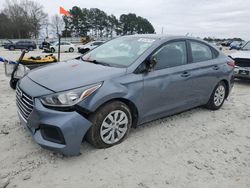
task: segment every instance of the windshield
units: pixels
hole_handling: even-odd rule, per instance
[[[243,48],[242,46],[242,50],[250,50],[250,42],[247,42]]]
[[[89,52],[83,56],[82,55],[82,60],[92,62],[99,62],[107,64],[111,66],[126,67],[130,65],[141,55],[154,43],[155,39],[144,38],[136,37],[122,37],[110,41],[100,46]]]

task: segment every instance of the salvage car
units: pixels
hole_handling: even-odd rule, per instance
[[[233,77],[234,61],[215,48],[204,41],[189,37],[180,37],[156,35],[132,35],[114,39],[85,54],[81,58],[55,64],[31,71],[18,82],[16,92],[16,101],[20,122],[29,129],[35,141],[42,147],[68,155],[79,155],[81,142],[86,140],[97,148],[107,148],[120,143],[128,136],[130,129],[144,123],[178,113],[199,106],[204,106],[212,110],[219,110],[233,87]]]
[[[105,42],[103,41],[93,41],[91,42],[90,42],[84,45],[79,46],[78,48],[78,52],[82,54],[83,54],[99,46]]]
[[[234,71],[235,75],[235,78],[242,79],[250,79],[250,41],[249,41],[238,51],[230,55],[230,56],[235,62],[235,67]]]

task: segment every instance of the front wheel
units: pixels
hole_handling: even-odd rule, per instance
[[[91,122],[92,122],[92,126],[89,130],[86,138],[88,142],[97,148],[107,148],[120,143],[125,139],[128,134],[132,124],[132,116],[130,111],[128,107],[124,103],[117,101],[112,102],[108,103],[95,112],[90,118]]]
[[[11,51],[15,50],[15,47],[14,46],[10,46],[9,49]]]
[[[15,90],[16,88],[16,84],[17,86],[18,79],[14,78],[12,78],[9,82],[10,87]]]
[[[216,110],[220,109],[224,102],[226,97],[226,86],[224,82],[219,82],[215,88],[207,104],[206,105],[207,108],[212,110]]]
[[[51,53],[54,53],[55,51],[55,49],[53,48],[51,48]]]

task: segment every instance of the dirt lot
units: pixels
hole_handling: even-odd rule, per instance
[[[5,78],[3,66],[0,66],[0,187],[20,187],[24,188],[43,187],[57,187],[116,188],[120,187],[129,188],[179,187],[192,188],[208,187],[243,188],[250,187],[250,82],[236,82],[233,91],[221,110],[215,112],[200,108],[194,109],[175,116],[169,117],[146,124],[132,131],[128,138],[121,144],[108,149],[95,149],[86,143],[82,144],[80,157],[65,157],[40,148],[32,139],[29,132],[19,124],[15,103],[15,92],[8,86],[9,78]],[[0,56],[16,60],[20,52],[12,52],[0,50]],[[63,54],[62,59],[79,56],[78,54]],[[31,54],[39,54],[37,51]]]

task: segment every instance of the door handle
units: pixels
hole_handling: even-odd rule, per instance
[[[181,77],[189,77],[190,75],[190,73],[188,72],[183,72],[181,75]]]
[[[216,65],[214,66],[213,67],[214,70],[219,70],[219,66]]]

